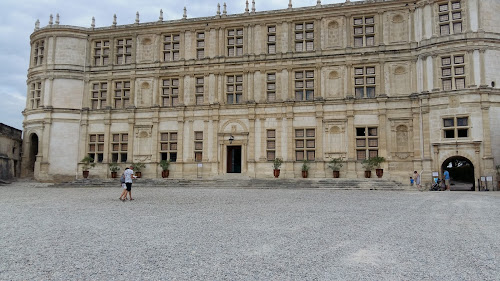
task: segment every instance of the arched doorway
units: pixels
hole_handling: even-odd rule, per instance
[[[31,173],[34,173],[35,167],[36,157],[38,154],[39,143],[39,139],[37,135],[36,134],[32,134],[30,137],[30,141],[29,146],[30,147],[29,152],[29,168]]]
[[[474,167],[471,161],[465,157],[459,156],[455,156],[449,158],[444,161],[441,167],[441,176],[445,170],[448,170],[451,179],[450,182],[450,189],[453,191],[474,191],[475,186]]]

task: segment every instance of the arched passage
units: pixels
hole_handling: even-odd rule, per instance
[[[474,191],[475,186],[474,167],[471,161],[465,157],[459,156],[455,156],[447,159],[442,163],[441,170],[441,176],[446,169],[449,172],[451,180],[450,181],[450,189],[453,191]]]
[[[39,141],[37,134],[33,134],[30,136],[29,149],[29,166],[30,172],[32,172],[33,173],[35,168],[36,156],[38,155]]]

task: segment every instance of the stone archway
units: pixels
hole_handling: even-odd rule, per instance
[[[467,158],[462,156],[454,156],[447,159],[442,163],[441,168],[441,176],[445,170],[448,170],[451,179],[450,182],[450,189],[453,191],[474,191],[475,186],[474,167],[473,163]]]
[[[29,170],[29,173],[34,174],[35,168],[36,157],[37,157],[39,149],[39,139],[37,134],[34,133],[30,135],[29,142],[29,147],[28,164],[27,166]]]

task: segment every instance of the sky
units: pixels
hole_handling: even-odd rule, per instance
[[[0,117],[0,123],[22,130],[22,123],[24,118],[22,114],[26,104],[27,88],[26,84],[30,53],[30,36],[34,29],[36,20],[40,19],[40,28],[48,25],[50,14],[54,15],[54,23],[58,13],[60,17],[60,24],[85,27],[90,27],[92,18],[95,17],[96,27],[110,26],[113,21],[113,14],[117,15],[117,25],[134,24],[136,16],[136,12],[140,12],[140,23],[157,21],[162,8],[164,21],[182,19],[183,10],[186,6],[188,18],[204,17],[216,15],[217,3],[221,3],[221,13],[224,0],[101,0],[88,0],[84,1],[64,0],[0,0],[0,98],[1,102]],[[255,0],[257,12],[281,9],[287,9],[289,0]],[[245,12],[245,0],[226,1],[228,14],[237,14]],[[317,0],[291,0],[294,8],[316,5]],[[346,2],[344,0],[323,0],[321,4],[329,4]],[[248,8],[251,10],[252,6],[251,0]]]

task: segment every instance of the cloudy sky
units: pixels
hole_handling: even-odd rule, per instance
[[[150,22],[158,20],[160,10],[162,8],[164,20],[173,20],[182,18],[183,9],[186,5],[188,18],[211,16],[215,15],[217,10],[217,2],[223,4],[224,0],[129,0],[83,0],[0,0],[0,97],[1,101],[0,122],[18,129],[22,129],[23,112],[26,102],[26,83],[30,52],[29,38],[34,29],[35,21],[39,18],[41,27],[48,25],[50,13],[54,15],[54,22],[57,12],[60,16],[60,24],[86,27],[90,27],[92,17],[96,17],[96,27],[111,26],[113,19],[113,14],[117,15],[117,24],[131,24],[135,22],[136,11],[140,12],[140,22]],[[288,7],[288,0],[255,0],[257,11],[284,9]],[[245,8],[245,0],[226,0],[228,14],[244,13]],[[291,0],[294,8],[316,5],[317,0]],[[345,2],[345,0],[323,0],[321,4],[328,4]]]

